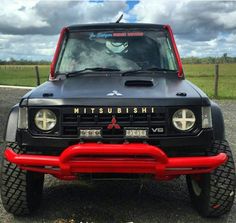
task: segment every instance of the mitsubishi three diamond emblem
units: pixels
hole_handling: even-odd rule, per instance
[[[113,116],[111,121],[112,122],[108,124],[107,129],[114,129],[112,128],[116,129],[120,129],[121,128],[119,124],[117,124],[117,121],[115,117]]]
[[[123,95],[116,90],[111,91],[113,92],[107,94],[107,96],[121,96]]]

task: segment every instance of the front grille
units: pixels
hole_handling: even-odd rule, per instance
[[[166,127],[167,119],[167,112],[165,108],[160,108],[154,113],[150,113],[140,114],[139,113],[133,114],[97,114],[73,114],[73,109],[66,109],[62,110],[61,127],[61,133],[63,136],[74,137],[79,137],[80,128],[84,129],[95,128],[101,128],[102,138],[124,138],[124,127],[140,127],[145,128],[143,127],[149,128],[149,137],[156,135],[164,135]],[[109,129],[106,127],[110,124],[113,117],[115,117],[116,121],[120,125],[121,129]],[[152,127],[154,129],[163,127],[164,131],[160,133],[155,132],[155,135],[151,130]]]
[[[201,107],[193,106],[189,107],[185,107],[192,110],[196,117],[196,122],[193,128],[189,131],[180,131],[175,129],[171,121],[173,115],[180,107],[124,107],[120,108],[114,107],[110,108],[106,107],[75,107],[46,107],[52,110],[58,118],[58,123],[52,131],[46,132],[41,131],[35,126],[34,118],[37,111],[42,108],[34,107],[29,109],[29,127],[31,134],[39,136],[43,135],[49,137],[53,136],[67,138],[80,139],[80,129],[100,129],[102,137],[98,138],[101,140],[112,142],[118,138],[118,141],[125,140],[125,128],[148,129],[148,138],[154,140],[159,140],[159,137],[167,136],[169,137],[197,135],[201,130]],[[115,118],[117,123],[120,127],[120,129],[114,129],[116,128],[109,129],[108,126],[112,121],[113,116]],[[99,140],[94,138],[95,142]]]

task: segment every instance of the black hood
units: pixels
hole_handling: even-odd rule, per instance
[[[176,78],[157,77],[125,76],[127,77],[113,76],[85,76],[71,77],[63,80],[55,81],[49,81],[36,88],[26,95],[24,97],[29,99],[28,102],[29,106],[45,105],[49,106],[62,105],[80,105],[93,106],[97,105],[106,106],[133,106],[131,105],[140,106],[165,106],[188,105],[209,105],[209,100],[203,92],[194,85],[187,81]]]

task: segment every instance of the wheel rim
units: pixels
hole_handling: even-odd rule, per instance
[[[193,191],[194,192],[196,196],[200,196],[202,191],[202,189],[200,185],[200,180],[198,179],[194,179],[194,177],[191,177],[191,180]]]

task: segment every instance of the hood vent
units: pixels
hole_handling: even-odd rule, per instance
[[[125,86],[132,87],[150,87],[154,86],[153,81],[151,80],[128,80],[125,82]]]

